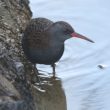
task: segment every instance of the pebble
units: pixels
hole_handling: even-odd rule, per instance
[[[104,69],[108,67],[108,65],[103,64],[99,64],[98,66],[100,69]]]

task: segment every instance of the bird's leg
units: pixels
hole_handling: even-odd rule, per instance
[[[53,72],[53,78],[55,78],[55,74],[56,74],[55,70],[55,66],[57,65],[53,64],[50,66],[52,66]]]
[[[36,64],[34,64],[34,73],[40,85],[41,85],[41,81],[39,76],[38,75],[39,73],[37,67],[36,69]]]

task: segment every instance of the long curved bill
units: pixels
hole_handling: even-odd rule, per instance
[[[94,41],[80,34],[76,32],[74,32],[70,35],[73,37],[80,38],[88,41],[92,43],[94,43]]]

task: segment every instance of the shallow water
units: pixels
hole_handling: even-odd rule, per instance
[[[109,24],[110,16],[110,5],[109,7],[110,1],[108,0],[68,0],[67,2],[64,0],[40,0],[34,1],[36,0],[30,0],[31,2],[30,6],[31,6],[33,13],[33,17],[45,17],[54,21],[59,21],[63,20],[68,22],[74,27],[75,31],[76,31],[90,38],[95,41],[95,43],[91,43],[83,40],[77,39],[70,39],[65,42],[65,51],[62,57],[56,66],[57,76],[61,78],[63,82],[63,87],[65,91],[67,100],[67,110],[110,110],[110,49],[109,51],[110,45],[110,22]],[[51,67],[49,66],[42,65],[38,65],[39,69],[43,70],[44,71],[51,72]],[[98,67],[99,63],[106,66],[102,69]]]

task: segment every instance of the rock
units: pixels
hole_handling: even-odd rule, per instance
[[[16,71],[19,76],[22,75],[23,75],[24,71],[24,64],[23,66],[22,62],[15,62],[15,65]]]
[[[4,76],[0,74],[0,97],[1,95],[0,99],[2,96],[15,97],[17,98],[15,99],[20,99],[20,97],[21,97],[19,93],[11,82],[7,80]]]
[[[11,101],[13,102],[6,101],[2,101],[4,102],[0,103],[0,110],[29,110],[28,105],[25,105],[27,104],[23,101]],[[31,109],[30,108],[30,110],[31,110]]]
[[[31,18],[32,13],[29,7],[29,1],[27,0],[0,0],[0,110],[35,110],[35,108],[32,93],[31,95],[31,91],[28,85],[27,86],[27,82],[31,82],[29,81],[31,70],[32,72],[32,65],[29,65],[28,61],[25,59],[21,48],[21,30],[23,31],[26,25]],[[28,76],[26,80],[21,80],[21,79],[17,77],[22,75],[24,77]],[[22,1],[22,5],[23,7],[20,6],[19,1]],[[24,64],[26,65],[28,66],[24,66]]]

